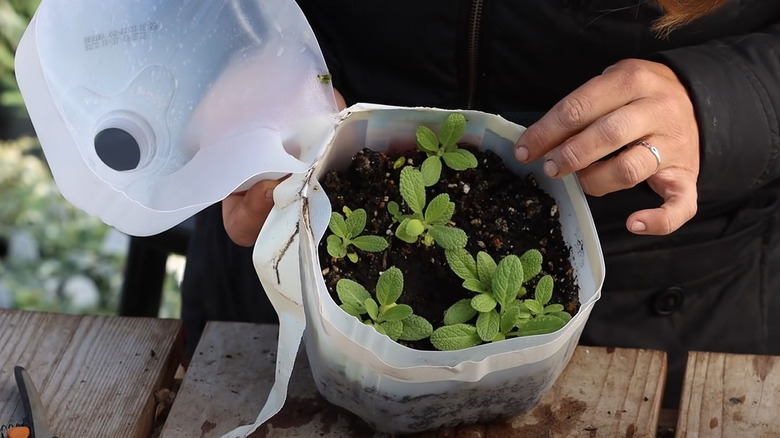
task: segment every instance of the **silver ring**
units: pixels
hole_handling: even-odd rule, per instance
[[[660,170],[661,166],[661,162],[662,162],[660,153],[658,149],[654,146],[650,144],[645,141],[639,141],[634,144],[634,146],[640,145],[646,147],[653,155],[656,158],[657,164],[656,168],[652,174],[656,174]]]

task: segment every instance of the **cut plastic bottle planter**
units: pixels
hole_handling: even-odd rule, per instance
[[[305,348],[318,389],[329,401],[350,410],[381,431],[413,432],[519,413],[532,408],[552,385],[569,360],[595,302],[599,299],[604,275],[603,256],[583,192],[574,178],[548,179],[539,164],[523,165],[513,159],[513,145],[524,129],[492,114],[461,110],[469,122],[464,141],[496,152],[520,175],[535,173],[541,188],[556,199],[579,288],[581,309],[565,327],[554,333],[510,339],[451,352],[413,350],[396,343],[343,312],[330,297],[320,273],[317,246],[327,227],[332,207],[316,178],[331,168],[342,168],[360,147],[382,150],[393,144],[414,144],[414,131],[421,123],[437,130],[449,111],[427,108],[404,108],[359,104],[338,113],[322,55],[305,18],[293,0],[261,0],[237,2],[44,0],[19,45],[16,68],[19,84],[45,154],[60,189],[70,202],[130,235],[147,235],[161,232],[215,202],[262,179],[292,174],[274,193],[276,203],[255,245],[254,262],[260,279],[280,318],[276,381],[255,422],[235,429],[224,437],[245,437],[274,415],[285,404],[287,385],[305,328]]]

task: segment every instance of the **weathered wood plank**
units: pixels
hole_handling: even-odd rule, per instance
[[[187,370],[170,412],[161,432],[161,438],[208,437],[218,437],[240,425],[252,423],[259,412],[270,390],[274,380],[278,326],[240,323],[208,322]],[[301,377],[296,374],[295,381]]]
[[[688,358],[686,372],[681,399],[680,410],[676,432],[676,437],[693,437],[698,436],[715,437],[780,437],[780,417],[777,413],[780,405],[780,357],[774,356],[744,355],[718,353],[690,352]]]
[[[180,321],[146,318],[72,315],[0,309],[0,424],[18,423],[23,420],[23,412],[13,374],[13,367],[20,364],[28,370],[40,392],[42,400],[48,411],[51,429],[60,437],[104,437],[148,438],[154,422],[155,404],[154,393],[170,383],[182,357],[182,330]]]
[[[551,390],[533,411],[509,421],[515,429],[533,435],[534,428],[543,427],[550,432],[548,437],[654,437],[656,434],[666,376],[666,354],[660,351],[650,350],[578,346],[569,365]]]
[[[628,436],[633,437],[654,437],[657,423],[666,370],[666,355],[659,351],[595,348],[581,346],[576,349],[572,360],[554,386],[535,409],[523,415],[489,424],[467,426],[414,435],[418,438],[491,437],[513,437],[542,436],[551,438]],[[217,438],[234,427],[252,422],[262,406],[273,383],[277,334],[277,327],[251,324],[213,322],[207,326],[164,427],[161,438],[201,437]],[[357,417],[327,402],[317,393],[306,358],[303,353],[298,360],[292,377],[287,401],[283,410],[255,433],[252,437],[380,437],[384,435],[373,432]]]

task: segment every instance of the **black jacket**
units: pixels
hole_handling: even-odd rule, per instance
[[[715,14],[673,32],[668,39],[658,38],[648,26],[660,13],[652,1],[618,0],[463,0],[371,2],[348,0],[298,0],[316,33],[334,77],[335,84],[349,102],[376,102],[411,106],[425,105],[449,108],[473,108],[501,114],[526,124],[580,85],[620,59],[632,57],[659,60],[669,65],[689,88],[696,109],[702,143],[702,167],[698,193],[703,202],[734,201],[780,176],[778,110],[780,106],[780,2],[765,0],[734,0]]]
[[[398,0],[391,2],[344,0],[297,0],[315,30],[337,86],[349,103],[364,102],[476,109],[501,114],[524,125],[531,122],[567,94],[621,58],[642,58],[663,62],[672,68],[689,90],[700,128],[701,170],[698,182],[699,210],[693,221],[668,237],[635,236],[626,231],[625,220],[632,211],[659,206],[662,199],[645,185],[589,201],[606,257],[606,285],[583,335],[583,342],[664,349],[670,353],[671,384],[679,386],[686,352],[690,349],[780,353],[780,341],[772,341],[774,297],[780,293],[779,269],[777,229],[778,189],[773,183],[780,177],[780,2],[773,0],[734,0],[716,13],[660,39],[649,27],[661,11],[652,1],[620,0]],[[667,389],[667,405],[673,405],[678,394],[675,387]]]
[[[780,2],[773,0],[734,0],[718,12],[672,33],[667,39],[658,38],[648,27],[661,13],[652,1],[622,0],[438,0],[415,1],[297,0],[316,33],[337,87],[350,103],[361,102],[477,109],[497,113],[527,126],[571,91],[621,58],[645,58],[668,64],[688,88],[695,107],[701,138],[701,171],[699,179],[699,210],[695,218],[672,235],[663,237],[635,236],[626,231],[625,220],[632,211],[659,206],[662,200],[643,183],[633,189],[589,200],[606,258],[606,285],[582,336],[583,343],[654,348],[669,351],[670,373],[666,405],[675,405],[687,350],[780,353],[780,327],[769,318],[780,310],[780,268],[780,238],[777,231],[780,130],[777,113],[780,108]],[[210,305],[187,297],[189,287],[219,287],[221,296],[204,312],[209,319],[258,319],[254,314],[240,315],[219,314],[231,285],[211,286],[190,274],[183,285],[185,306]],[[254,304],[229,307],[250,310]]]

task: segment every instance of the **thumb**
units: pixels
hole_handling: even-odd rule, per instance
[[[684,184],[679,192],[673,193],[671,186],[668,191],[654,190],[664,197],[664,203],[658,208],[641,210],[633,213],[627,219],[626,226],[632,233],[644,235],[667,235],[677,230],[694,216],[697,211],[697,192],[694,184]]]
[[[254,245],[259,233],[273,206],[273,189],[281,182],[276,180],[265,180],[257,183],[246,191],[232,194],[222,201],[222,210],[224,227],[228,235],[236,244],[247,247]]]

